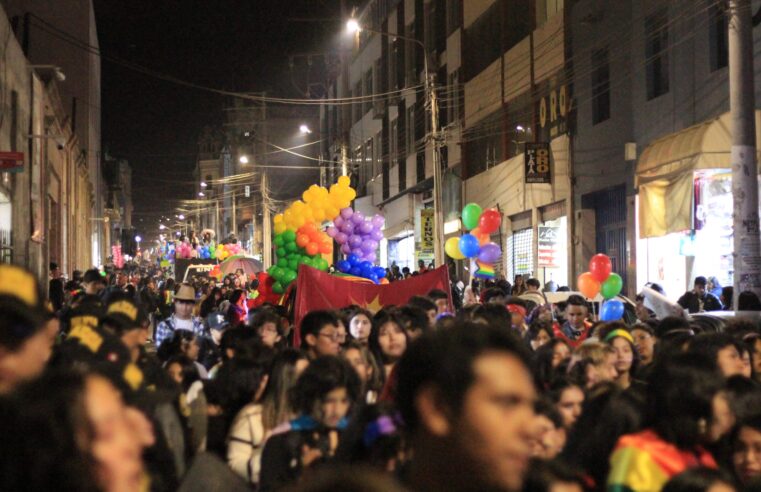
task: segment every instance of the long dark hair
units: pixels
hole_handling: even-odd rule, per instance
[[[372,327],[368,341],[368,346],[373,353],[378,363],[383,364],[390,362],[381,349],[379,342],[380,331],[383,326],[390,322],[396,324],[405,338],[409,345],[409,337],[405,327],[403,319],[399,316],[395,310],[391,309],[385,309],[378,312],[372,319]],[[385,373],[384,375],[384,383],[385,381]]]
[[[647,423],[663,439],[686,451],[703,442],[703,432],[701,428],[713,418],[713,397],[724,388],[723,380],[715,369],[715,363],[700,354],[676,354],[671,358],[657,361],[648,380],[649,386],[646,409]]]
[[[94,492],[101,489],[97,482],[95,461],[88,449],[93,438],[93,433],[84,404],[87,376],[67,370],[53,370],[44,374],[38,379],[21,387],[11,396],[0,399],[0,433],[3,437],[3,444],[0,448],[0,490],[72,490]]]

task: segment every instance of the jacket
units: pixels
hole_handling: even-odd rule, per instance
[[[255,484],[259,483],[259,475],[261,464],[261,458],[266,434],[262,419],[262,405],[253,403],[243,407],[234,420],[230,428],[227,440],[227,462],[236,473],[250,483]]]

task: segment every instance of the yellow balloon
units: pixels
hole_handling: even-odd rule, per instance
[[[350,178],[347,176],[342,176],[338,178],[338,185],[340,186],[349,187],[350,183]]]
[[[278,214],[273,217],[273,221],[275,224],[280,223],[282,223],[284,219],[283,214]]]
[[[452,258],[457,260],[461,260],[465,258],[465,257],[461,252],[459,248],[459,238],[453,237],[448,239],[445,243],[445,250],[446,254]]]
[[[275,233],[276,234],[280,234],[284,232],[287,228],[286,224],[283,222],[278,222],[280,223],[275,223],[273,229]]]

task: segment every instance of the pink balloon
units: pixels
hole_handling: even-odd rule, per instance
[[[351,221],[346,221],[341,227],[341,232],[345,233],[345,234],[349,235],[353,234],[354,230],[354,226]]]
[[[381,241],[384,238],[383,233],[382,231],[375,229],[377,230],[372,231],[371,236],[372,239],[377,241]]]
[[[351,254],[352,250],[350,246],[347,244],[343,244],[341,247],[341,252],[346,255]]]
[[[382,228],[385,222],[385,218],[382,216],[378,214],[376,214],[372,219],[372,224],[378,228]]]
[[[360,226],[360,232],[364,234],[370,234],[375,228],[371,222],[365,221]]]
[[[365,255],[365,260],[372,262],[370,263],[375,263],[377,259],[377,256],[375,252],[370,252]]]
[[[348,235],[342,232],[337,232],[335,236],[335,240],[338,244],[343,245],[347,243],[348,239]]]
[[[351,251],[351,253],[356,255],[361,258],[364,257],[364,251],[360,248],[352,248]]]
[[[355,213],[351,216],[351,220],[354,224],[359,225],[364,221],[364,215],[360,212],[353,212]]]
[[[338,229],[336,227],[332,226],[331,226],[327,228],[326,233],[329,237],[334,238],[335,238],[338,233]]]
[[[352,248],[356,248],[361,246],[363,242],[361,237],[359,235],[355,234],[349,237],[349,244]]]
[[[346,207],[340,211],[340,214],[343,219],[350,219],[354,213],[353,209],[349,208],[351,207]]]
[[[340,217],[336,217],[333,222],[335,227],[340,229],[343,225],[344,225],[345,221],[342,217],[338,216]]]

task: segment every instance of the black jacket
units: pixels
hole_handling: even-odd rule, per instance
[[[701,312],[700,303],[702,300],[703,306],[702,311],[717,311],[723,309],[721,302],[713,295],[709,293],[705,293],[702,299],[693,291],[688,291],[677,301],[680,306],[686,309],[691,313],[696,313]]]

